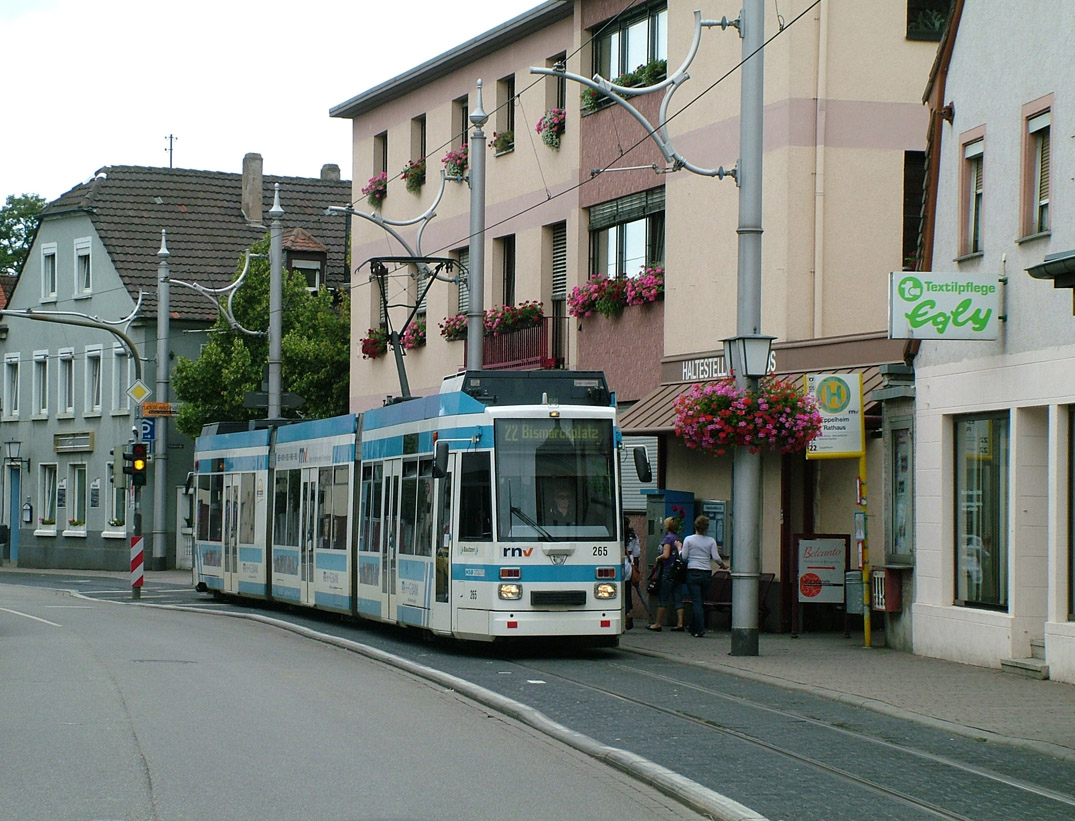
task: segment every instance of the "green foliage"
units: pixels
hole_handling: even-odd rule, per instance
[[[22,194],[21,196],[9,195],[4,206],[0,208],[0,275],[15,275],[19,273],[36,229],[39,215],[46,205],[46,200],[35,194]]]
[[[307,402],[297,409],[282,409],[282,415],[291,418],[324,418],[348,412],[350,328],[349,300],[346,294],[337,304],[329,290],[307,291],[305,274],[286,272],[282,291],[281,390],[303,396]],[[197,436],[205,424],[217,421],[241,421],[265,417],[265,410],[243,407],[244,392],[260,391],[269,348],[268,336],[250,336],[232,329],[226,318],[220,316],[198,360],[179,357],[172,371],[172,385],[181,404],[176,426],[186,435]],[[231,304],[238,323],[255,331],[269,328],[269,259],[252,259],[249,272]],[[254,245],[253,252],[269,255],[268,237]]]

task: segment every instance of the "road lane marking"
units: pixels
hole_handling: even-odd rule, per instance
[[[63,626],[51,621],[18,611],[0,607],[0,611],[6,612],[15,615],[20,616],[57,627]]]

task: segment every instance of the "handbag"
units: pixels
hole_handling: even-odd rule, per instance
[[[631,578],[630,580],[633,585],[639,585],[641,580],[641,574],[639,568],[636,566],[632,565]]]
[[[647,592],[655,595],[659,592],[661,581],[661,575],[660,570],[662,562],[658,560],[654,565],[650,572],[647,584]]]
[[[677,552],[673,558],[669,571],[669,575],[672,581],[676,584],[680,584],[685,583],[686,579],[688,566],[686,561],[683,557],[681,553]]]

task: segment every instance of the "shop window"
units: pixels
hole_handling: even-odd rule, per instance
[[[1006,610],[1008,603],[1008,550],[1007,537],[1009,514],[1007,501],[1009,485],[1009,416],[1005,414],[962,416],[955,419],[955,547],[956,603],[967,606]]]
[[[891,431],[891,503],[890,507],[891,557],[886,557],[902,563],[910,563],[913,552],[913,505],[914,493],[913,448],[912,435],[910,427],[893,427]]]

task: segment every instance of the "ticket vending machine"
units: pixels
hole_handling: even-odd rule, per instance
[[[661,489],[645,492],[647,503],[647,520],[644,549],[645,566],[644,570],[648,570],[653,564],[659,552],[659,547],[665,532],[663,523],[666,518],[679,515],[683,518],[683,527],[680,534],[682,539],[693,532],[693,521],[696,515],[694,492]]]
[[[704,515],[709,519],[707,534],[716,541],[719,551],[726,561],[730,562],[732,545],[730,527],[730,502],[726,500],[695,500],[695,516]],[[689,525],[689,532],[693,532],[693,527]]]

